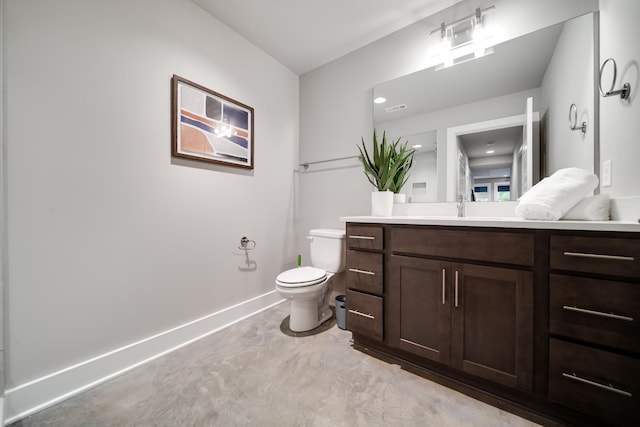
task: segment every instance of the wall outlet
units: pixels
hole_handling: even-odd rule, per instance
[[[612,162],[611,160],[607,160],[603,162],[602,174],[601,178],[603,187],[611,187],[612,169]]]

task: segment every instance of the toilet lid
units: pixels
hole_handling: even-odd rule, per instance
[[[280,286],[287,287],[294,287],[307,286],[319,283],[325,279],[326,275],[326,270],[309,266],[305,267],[301,267],[288,270],[278,275],[276,280]]]

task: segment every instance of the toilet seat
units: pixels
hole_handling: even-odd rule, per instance
[[[327,276],[327,272],[323,269],[309,266],[301,267],[288,270],[278,275],[276,279],[276,283],[283,288],[296,288],[314,285],[319,283],[325,280]]]

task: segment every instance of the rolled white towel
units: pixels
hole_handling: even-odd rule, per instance
[[[515,214],[525,219],[536,220],[559,220],[582,199],[590,194],[598,186],[598,177],[586,170],[578,168],[565,168],[557,171],[549,177],[545,178],[535,185],[520,198]]]
[[[562,219],[569,220],[578,220],[601,221],[610,220],[610,197],[607,193],[594,196],[590,196],[583,199],[570,210]]]

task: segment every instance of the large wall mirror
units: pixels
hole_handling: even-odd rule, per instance
[[[373,87],[373,96],[387,98],[384,104],[374,104],[374,128],[394,139],[399,137],[417,149],[410,179],[402,190],[411,202],[452,202],[462,192],[467,200],[486,201],[514,200],[542,177],[564,167],[575,166],[597,172],[597,102],[595,78],[598,14],[588,14],[493,46],[493,53],[446,68],[428,68]],[[580,123],[587,122],[587,132],[570,130],[568,116],[573,103]]]

